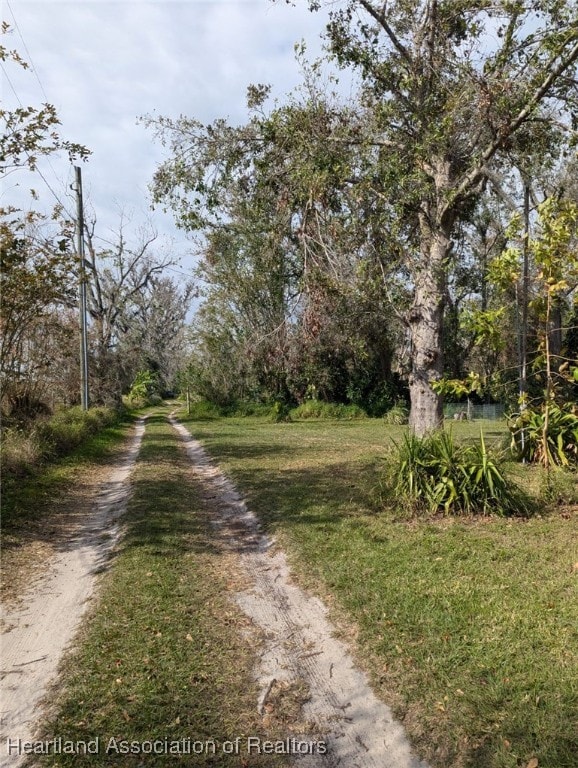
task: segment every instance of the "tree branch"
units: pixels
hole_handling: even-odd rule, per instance
[[[394,47],[407,62],[413,67],[414,62],[409,52],[401,42],[385,18],[385,5],[383,11],[379,11],[367,0],[359,0],[360,5],[374,18],[383,29],[389,38]]]
[[[454,205],[461,199],[471,193],[472,189],[481,177],[487,176],[488,171],[487,164],[499,150],[505,139],[514,134],[523,123],[528,120],[532,112],[546,96],[549,90],[563,72],[571,66],[578,58],[578,40],[566,56],[560,60],[558,64],[552,68],[548,67],[549,72],[527,103],[507,125],[502,127],[498,137],[490,144],[482,154],[478,164],[467,173],[455,189],[450,201],[445,205],[444,212]]]

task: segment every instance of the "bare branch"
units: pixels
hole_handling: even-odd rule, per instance
[[[379,11],[367,0],[359,0],[360,5],[374,18],[383,29],[395,48],[406,61],[413,68],[414,62],[409,52],[402,43],[389,24],[385,15],[385,4],[381,11]]]

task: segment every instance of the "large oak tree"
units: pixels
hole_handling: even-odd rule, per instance
[[[331,10],[327,32],[328,50],[341,66],[355,68],[362,76],[364,104],[371,109],[375,119],[366,140],[382,147],[387,156],[389,191],[379,188],[391,198],[393,211],[403,222],[414,221],[416,248],[406,251],[406,261],[413,281],[414,297],[409,319],[412,348],[412,367],[410,376],[411,426],[420,435],[438,426],[442,417],[441,400],[430,385],[443,374],[443,312],[455,225],[468,216],[480,193],[494,177],[497,167],[514,156],[551,151],[554,130],[574,127],[577,90],[576,63],[578,56],[578,8],[573,0],[531,0],[527,3],[502,0],[393,0],[389,2],[350,1],[328,4]],[[311,10],[318,10],[323,3],[310,1]]]

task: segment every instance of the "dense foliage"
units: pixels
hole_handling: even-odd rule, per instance
[[[519,397],[535,410],[562,405],[576,396],[576,205],[577,201],[574,116],[577,99],[578,28],[575,3],[483,4],[449,0],[394,1],[387,8],[368,0],[328,3],[325,60],[308,63],[303,45],[296,48],[303,71],[303,86],[270,107],[268,85],[248,86],[248,120],[235,126],[220,118],[205,126],[194,118],[143,117],[167,151],[152,183],[154,201],[173,210],[179,226],[193,238],[200,254],[197,276],[202,302],[191,328],[184,330],[194,286],[166,276],[173,256],[159,248],[154,231],[145,228],[137,237],[127,237],[123,216],[115,236],[103,242],[93,221],[85,229],[92,402],[117,403],[143,375],[154,378],[157,397],[180,386],[192,398],[232,410],[244,403],[275,405],[283,415],[296,405],[312,410],[322,401],[405,422],[408,404],[411,430],[421,436],[439,425],[449,380],[458,399],[500,401],[517,411]],[[8,209],[2,213],[3,345],[4,413],[15,421],[77,400],[75,294],[79,277],[71,225],[58,210],[52,223]],[[6,169],[16,172],[35,167],[34,155],[64,149],[84,158],[85,149],[62,140],[54,131],[56,114],[31,109],[25,114],[2,114],[7,129],[3,151]],[[20,66],[18,54],[1,48],[3,61]],[[352,79],[347,99],[336,71]]]
[[[303,91],[267,112],[267,86],[249,88],[249,122],[235,127],[220,118],[206,127],[193,118],[145,118],[169,153],[154,177],[154,198],[174,211],[178,225],[197,235],[204,254],[201,273],[207,285],[191,379],[205,397],[228,399],[241,396],[303,399],[311,386],[328,399],[367,405],[382,398],[378,411],[386,411],[400,394],[394,372],[407,382],[411,403],[410,424],[419,435],[441,424],[441,396],[432,385],[448,372],[460,377],[469,361],[493,378],[493,395],[502,398],[509,378],[497,375],[516,356],[516,317],[526,312],[527,294],[513,285],[514,297],[505,307],[494,304],[488,273],[491,260],[507,245],[507,209],[521,205],[520,183],[553,171],[565,147],[576,98],[577,23],[575,3],[483,4],[450,0],[396,1],[385,6],[365,0],[351,0],[330,6],[326,39],[328,60],[358,76],[358,90],[347,103],[324,87],[320,62],[306,68]],[[223,357],[230,362],[234,380],[243,382],[240,392],[224,374]],[[517,336],[529,336],[525,321]],[[554,121],[554,109],[564,118]],[[324,4],[311,2],[312,11]]]

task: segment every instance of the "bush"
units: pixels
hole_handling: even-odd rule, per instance
[[[271,415],[271,403],[266,404],[260,402],[248,401],[241,401],[228,407],[220,408],[223,415],[235,417],[242,417],[261,416],[266,417]]]
[[[91,435],[95,434],[103,428],[116,422],[119,416],[118,411],[111,408],[97,407],[84,411],[79,406],[56,412],[48,419],[38,420],[30,431],[16,430],[5,430],[2,437],[2,452],[1,467],[3,475],[16,477],[24,475],[45,460],[51,460],[67,454],[77,447]]]
[[[390,380],[374,383],[376,379],[372,379],[362,393],[358,393],[348,390],[348,397],[352,403],[360,405],[370,417],[383,417],[399,403],[403,402],[404,398],[409,396],[409,393],[401,382],[398,374],[394,374]]]
[[[547,466],[554,465],[569,467],[578,465],[578,416],[575,411],[575,406],[560,406],[552,402],[548,409],[548,423],[546,435],[544,433],[546,414],[544,405],[538,410],[529,407],[508,418],[508,425],[511,435],[511,450],[518,460],[522,460]]]
[[[290,414],[292,419],[331,419],[350,420],[367,418],[367,414],[362,408],[356,405],[348,405],[329,403],[317,400],[309,400],[291,411]]]
[[[398,403],[384,414],[383,418],[386,424],[391,425],[403,425],[408,424],[409,418],[409,410],[405,404],[401,403]]]
[[[405,436],[403,444],[398,446],[392,488],[395,497],[407,499],[414,511],[425,510],[431,513],[442,511],[446,514],[491,514],[506,515],[529,514],[529,502],[514,484],[505,477],[499,456],[491,456],[487,450],[482,433],[478,444],[455,444],[451,433],[437,432],[420,439],[413,435]]]
[[[118,412],[113,409],[101,407],[91,409],[84,411],[78,406],[65,410],[59,411],[46,421],[41,421],[35,426],[34,431],[43,458],[53,458],[67,454],[91,435],[96,433],[105,426],[114,423],[118,417]]]
[[[2,477],[20,477],[26,474],[34,465],[38,464],[41,458],[41,451],[36,436],[18,429],[7,428],[2,430],[2,447],[0,463]]]
[[[192,402],[189,407],[189,414],[191,418],[202,420],[207,420],[219,418],[223,415],[219,406],[211,402],[204,400]]]
[[[132,383],[131,388],[127,396],[127,400],[129,407],[136,408],[142,408],[148,405],[159,405],[162,401],[157,373],[147,370],[139,372]]]
[[[277,400],[270,410],[270,419],[276,423],[287,423],[292,421],[290,406],[285,402],[281,400]]]

